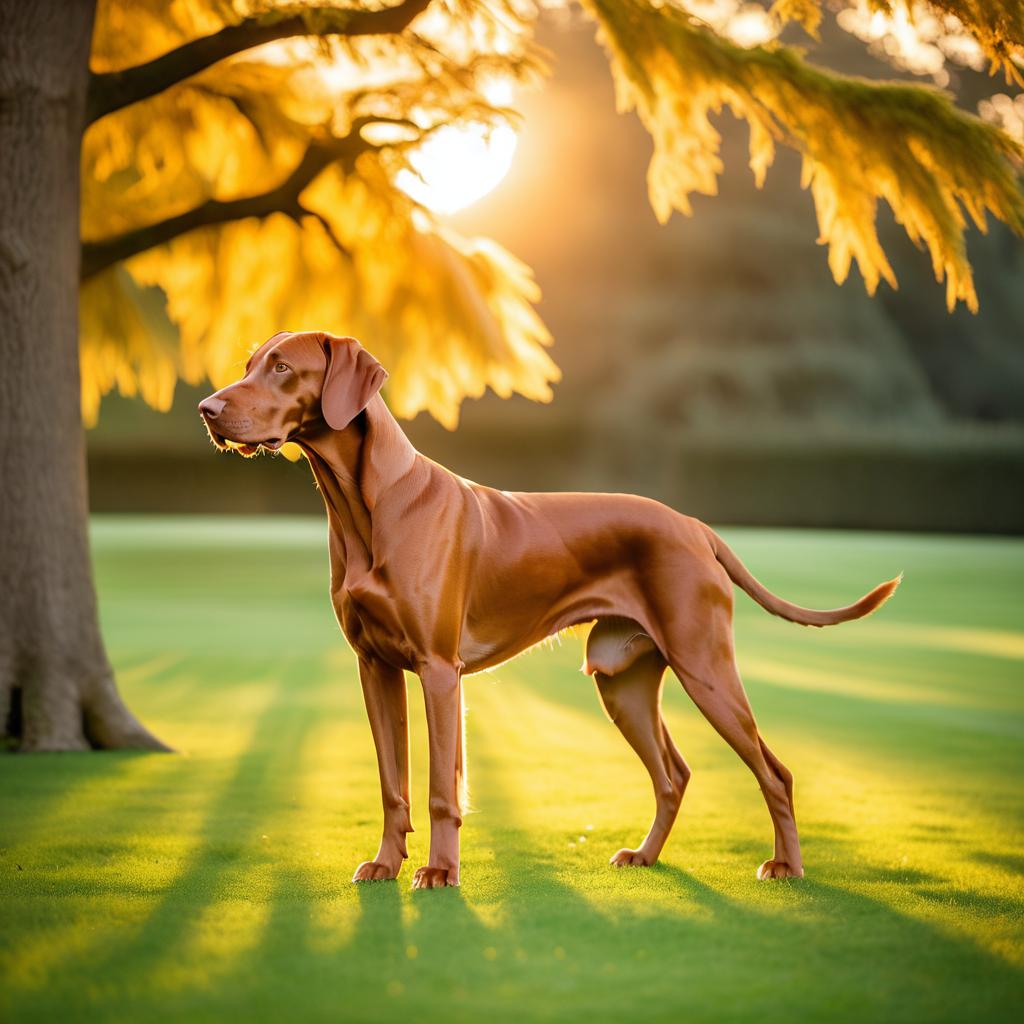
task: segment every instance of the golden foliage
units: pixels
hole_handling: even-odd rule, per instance
[[[82,405],[93,421],[102,395],[114,387],[166,409],[177,377],[221,385],[237,377],[251,348],[279,329],[319,328],[360,336],[389,369],[388,399],[399,416],[425,411],[454,428],[461,400],[487,389],[547,401],[559,372],[545,350],[551,339],[533,308],[540,294],[528,270],[493,242],[465,239],[442,227],[393,184],[414,146],[441,125],[463,122],[498,124],[512,116],[485,101],[483,89],[495,77],[526,79],[537,72],[521,11],[510,21],[510,5],[452,0],[417,21],[417,32],[384,38],[293,40],[250,51],[99,121],[87,133],[83,148],[82,240],[100,243],[190,212],[241,199],[271,195],[291,179],[313,147],[331,157],[294,196],[280,195],[280,211],[197,227],[97,275],[82,286]],[[284,3],[263,14],[256,3],[195,1],[172,4],[107,0],[101,4],[93,55],[94,69],[121,69],[253,15],[277,19],[295,10]],[[308,12],[307,19],[346,18],[349,11]]]
[[[927,0],[931,6],[942,13],[957,18],[968,32],[977,40],[990,60],[993,74],[1002,69],[1008,81],[1024,84],[1021,70],[1024,65],[1024,5],[1018,0]],[[870,0],[872,6],[889,15],[899,9],[910,10],[908,0]]]
[[[818,38],[820,25],[822,20],[822,13],[820,0],[775,0],[770,10],[771,14],[782,22],[793,21],[799,23],[813,38]]]
[[[226,200],[258,194],[278,183],[301,157],[313,132],[333,115],[333,107],[324,89],[306,82],[288,66],[236,61],[96,122],[86,134],[82,154],[83,199],[81,232],[83,241],[98,241],[189,210],[210,199]]]
[[[115,266],[84,283],[81,290],[80,330],[83,341],[80,347],[82,410],[85,423],[92,426],[97,420],[102,396],[117,387],[122,395],[138,395],[152,407],[164,411],[170,408],[179,371],[176,333],[163,312],[163,297],[157,292],[141,288],[123,266]]]
[[[93,275],[82,287],[81,347],[84,415],[94,420],[102,396],[114,387],[166,409],[176,377],[222,384],[237,375],[249,349],[278,329],[314,327],[359,335],[390,368],[389,401],[400,416],[426,411],[453,427],[461,400],[491,389],[546,400],[559,373],[545,350],[551,340],[533,308],[539,292],[527,268],[491,241],[463,239],[441,225],[394,185],[416,146],[445,124],[505,124],[515,115],[486,101],[488,82],[533,79],[541,66],[530,41],[536,10],[530,0],[436,0],[399,34],[345,36],[352,17],[390,9],[375,0],[343,6],[312,0],[99,0],[92,56],[93,71],[106,76],[161,57],[202,37],[300,17],[313,38],[288,38],[244,51],[150,97],[102,117],[89,128],[83,143],[82,237],[87,246],[129,240],[128,258]],[[780,143],[800,151],[833,274],[841,282],[855,259],[870,291],[895,278],[875,232],[877,201],[886,200],[913,240],[929,247],[937,277],[946,279],[948,301],[977,305],[964,247],[965,213],[981,225],[988,210],[1020,231],[1024,208],[1013,170],[1022,150],[999,130],[958,111],[940,93],[910,86],[882,85],[828,74],[783,47],[739,48],[674,7],[643,0],[585,0],[611,54],[620,107],[637,111],[656,142],[647,185],[658,218],[689,211],[690,192],[714,193],[722,162],[711,116],[726,107],[750,124],[750,163],[760,183]],[[934,0],[935,7],[958,15],[996,61],[1008,67],[1021,56],[1022,5],[974,0]],[[775,0],[774,15],[818,31],[820,0]],[[904,0],[871,0],[882,11]]]
[[[456,425],[461,399],[482,394],[488,386],[505,397],[514,390],[537,400],[549,400],[558,371],[544,349],[551,339],[530,304],[540,297],[527,269],[493,243],[468,241],[434,227],[415,214],[413,202],[386,182],[376,157],[367,153],[355,174],[326,171],[302,198],[329,226],[310,214],[297,223],[282,213],[195,231],[132,259],[127,266],[135,280],[164,289],[169,314],[180,330],[181,375],[193,382],[208,377],[217,387],[237,378],[252,347],[276,331],[322,327],[360,336],[391,372],[386,396],[397,415],[409,417],[424,409],[451,429]]]
[[[926,0],[939,13],[956,18],[977,41],[990,61],[993,73],[1002,69],[1008,79],[1024,84],[1021,73],[1024,62],[1024,5],[1018,0]],[[820,23],[823,0],[776,0],[771,12],[782,21],[791,20],[798,22],[814,36]],[[913,0],[868,0],[869,6],[877,12],[891,16],[897,13],[913,14]]]
[[[317,36],[316,48],[335,57],[343,53],[365,63],[377,56],[395,57],[398,53],[418,53],[426,57],[439,48],[448,56],[462,62],[475,53],[487,52],[510,57],[520,50],[525,27],[531,24],[536,13],[530,0],[433,0],[427,11],[415,20],[415,31],[388,37],[346,37],[343,33],[354,15],[396,8],[400,2],[309,0],[109,0],[98,0],[90,62],[92,71],[101,73],[124,70],[153,60],[185,44],[252,19],[268,26],[299,15],[312,36]]]
[[[912,241],[929,249],[937,280],[945,280],[949,309],[959,300],[976,310],[977,300],[964,242],[967,214],[983,230],[987,210],[1019,232],[1024,232],[1024,199],[1016,175],[1024,150],[1003,132],[955,108],[946,95],[922,86],[871,82],[830,73],[805,62],[797,52],[781,46],[742,48],[720,38],[671,5],[654,8],[642,0],[585,0],[611,58],[620,110],[636,109],[656,144],[648,175],[648,188],[654,212],[663,223],[675,209],[690,214],[690,193],[715,194],[721,166],[720,137],[710,118],[725,107],[750,126],[750,164],[759,185],[774,158],[777,143],[792,147],[803,155],[803,185],[810,188],[816,208],[821,242],[829,246],[829,264],[836,282],[843,282],[854,259],[871,294],[882,277],[895,288],[896,280],[875,229],[878,199],[886,201]]]

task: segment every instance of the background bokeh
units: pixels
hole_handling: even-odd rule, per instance
[[[492,194],[451,218],[461,232],[491,236],[533,267],[544,295],[539,309],[556,340],[552,352],[564,375],[550,406],[489,396],[464,404],[459,430],[450,433],[423,414],[405,426],[420,450],[466,476],[505,489],[628,490],[663,499],[684,511],[717,522],[1011,532],[1024,529],[1024,243],[997,224],[968,241],[982,309],[949,314],[925,253],[916,251],[896,224],[883,224],[883,238],[901,285],[869,298],[856,274],[841,288],[834,284],[819,246],[810,195],[800,189],[798,159],[784,151],[759,192],[746,165],[747,128],[723,115],[725,171],[718,197],[695,197],[693,217],[657,226],[643,183],[652,143],[635,118],[616,115],[607,60],[593,38],[593,27],[563,12],[548,15],[538,38],[550,51],[554,73],[541,90],[522,98],[524,121],[516,158],[507,178]],[[317,512],[321,503],[306,467],[278,458],[217,457],[207,442],[194,406],[204,392],[179,383],[172,412],[156,413],[136,400],[109,397],[88,440],[93,511]],[[814,59],[845,72],[890,78],[894,70],[827,19]],[[949,67],[960,103],[971,110],[996,87],[987,75]],[[322,327],[344,333],[345,325],[282,324],[282,328]]]

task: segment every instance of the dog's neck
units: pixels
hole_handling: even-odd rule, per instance
[[[374,510],[394,484],[411,470],[418,454],[387,407],[380,395],[376,395],[361,414],[342,430],[333,430],[326,426],[297,439],[309,462],[326,504],[330,525],[332,546],[344,555],[346,580],[364,573],[374,564],[372,523]]]

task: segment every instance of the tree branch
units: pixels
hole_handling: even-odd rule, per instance
[[[352,132],[343,139],[310,144],[300,162],[286,180],[273,189],[258,195],[228,201],[210,200],[187,212],[100,242],[82,243],[80,281],[85,281],[120,261],[172,240],[197,228],[222,224],[250,217],[265,217],[276,212],[283,212],[296,219],[311,213],[299,204],[299,195],[325,168],[338,159],[351,159],[374,147],[360,137],[359,129],[372,119],[354,123]]]
[[[194,40],[149,62],[119,71],[91,75],[88,94],[86,125],[121,108],[150,97],[230,56],[272,41],[302,36],[320,36],[339,35],[347,37],[399,34],[430,5],[431,0],[404,0],[396,5],[378,10],[336,9],[313,6],[270,15],[253,16],[211,35]]]

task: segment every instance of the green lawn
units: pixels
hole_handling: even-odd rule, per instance
[[[766,584],[792,600],[821,607],[845,603],[902,568],[907,578],[894,599],[875,618],[819,632],[785,624],[738,596],[737,648],[747,686],[767,742],[794,772],[807,878],[795,883],[757,883],[755,867],[772,852],[769,820],[753,778],[668,679],[667,719],[694,773],[676,829],[657,868],[617,871],[606,864],[613,851],[642,838],[654,806],[642,767],[598,709],[592,683],[578,673],[582,643],[572,636],[467,682],[471,813],[464,826],[462,889],[411,893],[409,865],[398,883],[349,884],[353,867],[377,849],[379,804],[374,754],[353,664],[328,604],[324,524],[291,520],[107,520],[95,522],[94,541],[106,636],[127,700],[179,755],[91,754],[4,756],[0,762],[0,1017],[6,1021],[523,1021],[947,1021],[1022,1020],[1024,1012],[1024,543],[1011,540],[750,530],[722,531]],[[427,840],[423,706],[413,679],[414,813],[410,866],[424,863]]]

